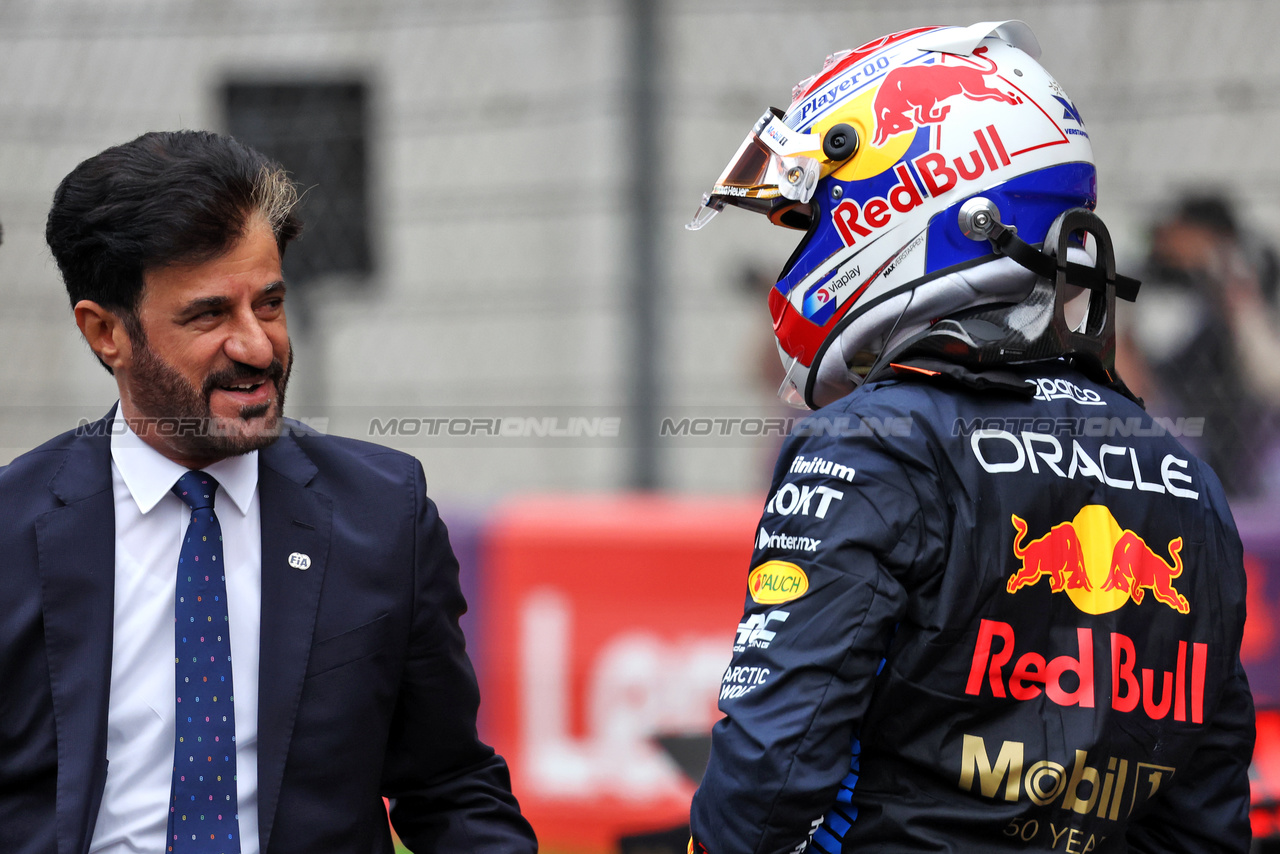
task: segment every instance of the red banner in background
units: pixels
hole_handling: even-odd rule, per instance
[[[1245,553],[1245,566],[1248,578],[1247,618],[1241,655],[1258,708],[1280,709],[1280,508],[1272,506],[1233,507]]]
[[[1280,839],[1280,521],[1280,510],[1273,506],[1233,507],[1245,551],[1245,566],[1248,578],[1247,617],[1241,655],[1257,708],[1257,738],[1251,772],[1252,822],[1255,839]]]
[[[718,716],[716,689],[730,657],[734,631],[741,614],[755,528],[761,509],[759,500],[626,497],[551,497],[520,500],[500,508],[489,528],[484,548],[486,666],[482,674],[483,735],[510,763],[516,795],[545,847],[612,848],[620,835],[686,823],[693,787],[653,741],[654,734],[708,732]]]

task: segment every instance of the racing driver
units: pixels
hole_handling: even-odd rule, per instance
[[[1037,62],[1039,47],[1027,24],[1010,21],[901,32],[829,57],[820,73],[795,87],[789,108],[766,111],[705,199],[690,228],[699,228],[727,204],[759,213],[804,235],[768,296],[790,401],[814,409],[784,445],[760,523],[731,664],[724,674],[710,763],[692,804],[692,851],[708,854],[883,851],[1246,852],[1250,844],[1248,771],[1254,735],[1252,699],[1239,657],[1246,599],[1241,545],[1217,477],[1175,439],[1196,424],[1149,418],[1114,370],[1114,299],[1134,299],[1139,283],[1117,273],[1110,236],[1095,213],[1096,180],[1088,131],[1074,102]]]

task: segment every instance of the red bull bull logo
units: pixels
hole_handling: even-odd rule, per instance
[[[974,101],[995,100],[1014,105],[1022,103],[1022,98],[1014,91],[1003,91],[988,84],[985,78],[998,70],[996,64],[985,55],[987,48],[979,47],[973,53],[973,58],[979,65],[962,64],[948,65],[940,61],[933,64],[900,66],[889,72],[876,95],[873,108],[876,124],[876,132],[872,142],[875,147],[883,146],[891,137],[913,130],[922,125],[939,123],[945,119],[951,108],[945,101],[960,95]]]
[[[1176,537],[1166,545],[1169,557],[1167,561],[1132,530],[1121,529],[1108,508],[1102,505],[1086,505],[1071,521],[1057,524],[1041,537],[1024,544],[1028,531],[1027,523],[1015,514],[1011,517],[1014,528],[1013,552],[1021,565],[1009,578],[1006,588],[1010,594],[1034,585],[1047,575],[1052,593],[1064,592],[1081,611],[1094,615],[1115,611],[1129,601],[1141,606],[1149,590],[1154,599],[1183,614],[1191,612],[1188,600],[1173,587],[1173,580],[1181,576],[1184,567],[1181,555],[1183,539]]]

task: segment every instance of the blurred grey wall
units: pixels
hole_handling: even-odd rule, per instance
[[[338,275],[309,282],[298,296],[297,361],[289,409],[337,432],[394,444],[422,457],[434,493],[482,500],[513,491],[623,489],[631,477],[634,437],[600,435],[600,417],[627,417],[633,369],[628,94],[629,5],[619,0],[416,0],[2,0],[0,11],[0,215],[5,230],[0,269],[0,464],[83,419],[97,418],[115,400],[114,385],[80,341],[42,232],[52,190],[77,161],[150,129],[226,128],[221,89],[230,80],[360,80],[370,95],[367,135],[372,273],[353,283]],[[1249,0],[1049,0],[981,3],[904,0],[669,2],[657,6],[660,173],[650,176],[659,194],[660,412],[784,416],[762,376],[772,354],[765,290],[799,236],[733,210],[695,236],[681,227],[765,105],[786,106],[794,82],[818,71],[826,54],[913,25],[1021,18],[1031,23],[1045,49],[1042,62],[1071,94],[1087,123],[1099,165],[1100,209],[1129,260],[1141,256],[1144,222],[1180,188],[1226,187],[1254,226],[1270,236],[1280,231],[1280,172],[1270,135],[1280,121],[1280,5]],[[671,489],[704,492],[760,491],[767,483],[771,438],[658,442],[658,482]],[[522,436],[447,435],[456,418],[521,417]],[[388,420],[406,416],[445,435],[387,435]]]

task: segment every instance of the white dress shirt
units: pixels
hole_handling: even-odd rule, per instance
[[[90,854],[153,854],[165,851],[175,740],[175,656],[174,629],[177,561],[191,510],[169,490],[187,469],[161,455],[137,437],[117,411],[112,431],[111,447],[115,521],[115,572],[113,638],[107,742],[108,770],[103,798],[89,850]],[[257,452],[222,460],[203,469],[220,483],[214,506],[222,530],[235,705],[237,789],[242,854],[258,854],[257,775],[257,724],[261,583],[261,532]]]

